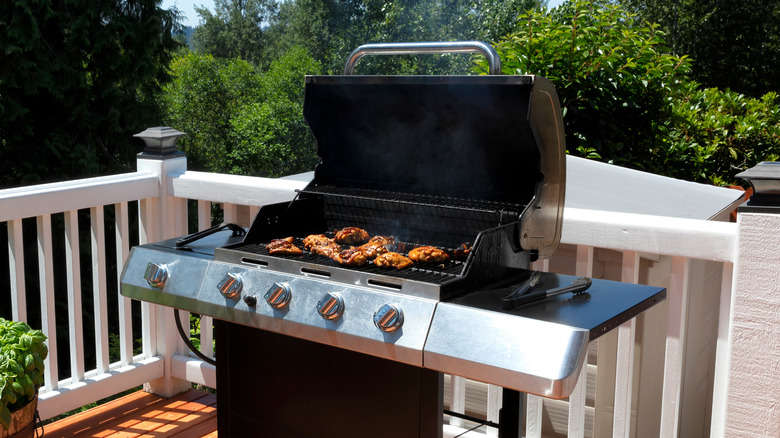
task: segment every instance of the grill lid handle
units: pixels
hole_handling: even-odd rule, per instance
[[[344,75],[352,75],[357,61],[365,55],[398,55],[421,54],[468,53],[479,53],[485,56],[488,61],[490,75],[501,75],[501,62],[499,56],[493,47],[482,41],[460,41],[458,42],[425,42],[403,43],[377,43],[361,45],[350,54],[344,67]]]

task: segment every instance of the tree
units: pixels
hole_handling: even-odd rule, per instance
[[[222,58],[237,58],[255,63],[261,60],[265,41],[263,35],[262,26],[275,14],[276,4],[273,0],[215,0],[215,14],[203,7],[196,7],[196,11],[200,17],[201,24],[195,28],[192,38],[194,49],[197,53],[208,54]]]
[[[166,68],[177,45],[173,37],[177,30],[177,11],[160,9],[158,0],[48,0],[0,2],[0,95],[0,185],[8,185],[78,177],[114,171],[125,167],[140,144],[132,142],[132,134],[159,123],[159,109],[154,97],[168,77]]]
[[[164,88],[163,99],[167,113],[165,123],[189,134],[178,142],[181,149],[187,153],[192,168],[214,172],[264,176],[278,176],[312,169],[317,160],[315,143],[302,115],[304,75],[321,73],[321,66],[310,57],[303,48],[293,47],[264,73],[248,62],[238,59],[219,59],[209,55],[185,53],[170,64],[174,80]]]
[[[340,73],[350,52],[361,44],[383,42],[445,41],[481,39],[494,40],[516,25],[516,12],[543,6],[543,0],[351,0],[290,0],[282,3],[278,14],[271,22],[268,32],[273,42],[272,54],[283,54],[288,48],[297,45],[304,47],[332,73]],[[426,74],[467,73],[471,59],[468,55],[438,56],[368,57],[360,61],[358,74]]]
[[[620,0],[630,9],[634,11],[647,21],[660,24],[674,52],[687,54],[695,60],[691,74],[693,78],[708,87],[726,88],[753,96],[758,97],[769,91],[780,91],[780,65],[780,2],[761,0]]]
[[[228,155],[232,152],[233,144],[229,140],[231,133],[231,120],[241,107],[259,99],[260,81],[255,67],[248,62],[238,59],[219,59],[207,54],[202,56],[191,52],[185,52],[171,62],[170,67],[173,80],[165,86],[161,97],[166,113],[164,119],[165,124],[187,133],[178,143],[180,148],[187,153],[192,168],[216,172],[227,173],[232,167]]]
[[[563,111],[567,148],[570,153],[674,177],[716,184],[734,184],[736,173],[763,160],[773,160],[780,157],[780,97],[771,91],[758,100],[738,93],[703,87],[689,77],[691,59],[670,54],[657,24],[649,24],[624,8],[603,0],[566,2],[552,13],[530,12],[521,17],[522,26],[497,44],[504,74],[536,73],[551,80],[556,86]],[[480,60],[480,68],[485,72],[486,64]]]

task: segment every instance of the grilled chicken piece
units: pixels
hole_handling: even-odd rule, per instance
[[[341,246],[336,243],[330,238],[322,234],[310,235],[303,239],[304,248],[312,253],[323,256],[333,258],[342,250]]]
[[[366,258],[370,259],[374,259],[380,254],[387,253],[388,249],[386,248],[385,244],[378,241],[371,241],[357,248],[359,250],[364,254]]]
[[[394,268],[398,270],[403,269],[413,264],[412,260],[398,253],[394,252],[387,252],[377,256],[374,261],[374,265],[385,268]]]
[[[351,249],[344,250],[335,255],[334,260],[343,265],[350,266],[361,266],[367,264],[368,260],[364,254],[358,249],[353,248]]]
[[[416,262],[435,263],[446,262],[449,258],[448,254],[439,248],[428,246],[413,248],[409,253],[409,257],[412,261]]]
[[[466,243],[462,243],[460,247],[454,250],[452,255],[454,260],[465,261],[473,248]]]
[[[377,235],[372,237],[368,240],[368,243],[380,243],[386,246],[389,246],[395,244],[395,238],[391,236],[390,237],[382,236]]]
[[[281,239],[276,239],[267,244],[266,247],[270,254],[275,255],[300,255],[304,252],[293,244],[294,240],[293,236]]]
[[[342,251],[342,247],[334,242],[330,243],[312,247],[309,251],[312,253],[330,258],[335,260],[335,257]]]
[[[310,251],[313,247],[325,245],[333,243],[333,239],[329,238],[321,233],[316,235],[310,235],[303,239],[304,248]]]
[[[369,239],[369,234],[365,230],[355,227],[346,227],[335,233],[334,241],[339,244],[348,245],[357,245],[361,244],[365,242]]]

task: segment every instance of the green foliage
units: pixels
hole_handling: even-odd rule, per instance
[[[176,11],[166,11],[158,7],[159,0],[73,0],[66,2],[34,1],[0,1],[0,85],[0,186],[79,177],[115,171],[129,164],[139,145],[131,142],[132,134],[159,123],[159,112],[155,97],[167,76],[166,67],[177,44],[174,39]]]
[[[263,176],[278,176],[295,172],[310,170],[315,162],[315,143],[302,116],[303,85],[304,74],[318,74],[322,68],[302,48],[293,48],[271,66],[269,72],[261,73],[249,63],[236,59],[225,60],[206,55],[186,54],[174,60],[171,66],[174,81],[164,89],[163,99],[167,112],[166,123],[189,134],[180,141],[180,148],[187,153],[193,168],[216,172]]]
[[[271,0],[216,0],[214,13],[203,7],[195,7],[202,23],[195,30],[192,37],[194,50],[200,54],[210,54],[219,58],[237,58],[255,63],[261,60],[265,40],[263,34],[262,25],[275,13],[276,3]]]
[[[540,0],[447,0],[443,1],[425,0],[356,0],[350,1],[328,0],[289,0],[280,5],[279,14],[272,20],[267,33],[269,37],[269,56],[273,59],[296,45],[306,47],[314,58],[323,64],[325,71],[339,75],[350,52],[361,44],[380,42],[447,41],[481,39],[492,40],[506,33],[515,24],[517,13],[532,8],[538,8],[544,3]],[[465,73],[471,60],[467,55],[447,56],[367,57],[360,61],[358,74],[430,74]]]
[[[184,55],[176,58],[171,62],[171,73],[174,80],[164,87],[161,99],[166,110],[165,123],[189,134],[179,141],[180,148],[186,152],[193,168],[225,173],[230,169],[228,155],[233,149],[230,141],[231,119],[241,106],[257,100],[259,92],[259,79],[254,67],[250,63],[238,59],[222,60],[209,55],[198,55],[188,52]]]
[[[232,173],[252,174],[261,176],[276,177],[311,170],[317,162],[316,143],[303,117],[303,79],[305,75],[318,73],[321,68],[302,48],[296,47],[291,50],[282,58],[272,64],[270,69],[262,78],[260,98],[256,103],[244,106],[232,121],[234,142],[236,146],[230,156],[233,163]]]
[[[779,91],[780,68],[780,1],[752,0],[619,0],[628,8],[638,13],[645,20],[659,24],[668,35],[667,39],[675,53],[686,53],[696,61],[691,72],[692,77],[706,87],[717,87],[721,89],[729,89],[755,97],[759,97],[769,91]]]
[[[655,121],[669,118],[672,110],[669,99],[682,85],[689,67],[689,59],[666,54],[662,37],[655,26],[647,26],[636,20],[635,16],[613,5],[580,1],[572,3],[550,15],[542,11],[532,11],[522,16],[522,26],[495,46],[502,59],[502,69],[505,74],[533,73],[546,77],[556,85],[563,111],[568,152],[613,163],[654,170],[648,166],[662,139]],[[479,65],[486,70],[484,61],[479,60]]]
[[[716,184],[734,184],[736,173],[761,161],[777,159],[780,152],[780,101],[774,92],[753,100],[739,93],[702,88],[688,77],[692,63],[687,57],[670,55],[657,25],[650,25],[616,5],[597,0],[568,2],[549,13],[532,11],[522,16],[522,26],[496,45],[505,74],[531,73],[547,77],[557,88],[564,116],[567,146],[570,153],[674,177]],[[486,70],[485,61],[478,60],[478,69]]]
[[[691,83],[688,90],[678,99],[674,99],[674,116],[664,128],[667,132],[665,146],[659,149],[658,166],[666,169],[669,176],[721,185],[735,184],[735,174],[762,161],[775,161],[780,159],[780,97],[772,91],[759,99],[751,98],[735,92],[719,90],[715,88],[702,89],[695,83]]]
[[[20,322],[13,322],[0,318],[0,424],[6,430],[10,425],[12,412],[18,409],[34,398],[38,388],[44,384],[44,361],[49,353],[45,342],[47,338],[41,331],[31,329],[27,324]]]

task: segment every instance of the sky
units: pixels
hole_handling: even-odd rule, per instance
[[[212,11],[214,10],[214,0],[163,0],[162,6],[164,9],[168,9],[173,6],[176,6],[185,16],[182,24],[186,26],[196,27],[198,24],[199,17],[195,11],[194,6],[203,6]],[[561,4],[565,0],[548,0],[548,7],[552,8]]]

